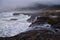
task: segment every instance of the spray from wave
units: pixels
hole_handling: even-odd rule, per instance
[[[0,37],[9,37],[14,36],[22,32],[26,31],[29,27],[28,26],[32,23],[27,22],[27,19],[31,18],[29,17],[31,16],[21,14],[18,16],[13,16],[12,13],[6,12],[8,13],[0,13]]]

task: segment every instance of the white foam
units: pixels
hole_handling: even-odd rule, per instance
[[[9,37],[14,36],[22,32],[28,31],[27,30],[29,27],[30,24],[32,24],[26,21],[32,16],[24,15],[22,14],[18,16],[13,16],[12,14],[14,13],[1,13],[0,16],[1,20],[0,18],[0,37]],[[11,21],[10,19],[13,19],[16,18],[18,20],[14,21],[15,20]]]

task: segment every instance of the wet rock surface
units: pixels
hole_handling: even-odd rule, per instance
[[[55,27],[55,24],[54,27],[49,27],[49,26],[40,27],[41,25],[40,24],[43,24],[48,21],[47,20],[48,18],[44,18],[44,17],[38,18],[37,21],[34,22],[34,23],[32,23],[32,25],[29,26],[32,27],[32,30],[26,31],[26,32],[24,32],[12,37],[4,37],[4,38],[0,37],[0,40],[60,40],[60,29],[57,28],[57,27],[59,24],[56,24],[56,27]],[[33,17],[32,15],[32,20],[33,18],[36,19],[34,18],[35,16]],[[16,19],[11,19],[11,20],[16,20]],[[15,15],[19,15],[19,14],[15,14]],[[29,19],[30,22],[30,19]],[[43,18],[43,19],[42,18]],[[32,21],[33,21],[33,20]],[[52,21],[53,22],[53,21]],[[55,21],[54,22],[55,22]],[[36,25],[37,25],[37,26]],[[53,30],[52,30],[53,29]]]
[[[49,30],[33,30],[31,31],[27,31],[29,32],[22,33],[13,37],[7,38],[0,38],[0,40],[59,40],[60,39],[60,35],[53,34],[55,33]]]
[[[32,27],[32,30],[27,31],[19,34],[13,37],[10,37],[0,38],[0,40],[60,40],[60,29],[55,28],[53,27],[49,27],[49,24],[44,24],[44,25],[48,25],[47,26],[41,27],[41,25],[40,26],[41,23],[38,23],[42,20],[43,21],[43,20],[42,18],[39,22],[37,21],[31,25],[29,26]],[[42,26],[43,24],[42,22]],[[39,18],[38,17],[38,19],[39,19]],[[44,22],[45,22],[45,21],[44,20]],[[36,27],[36,25],[37,25],[37,26]]]

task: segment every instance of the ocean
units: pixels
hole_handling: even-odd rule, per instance
[[[31,15],[26,15],[22,14],[12,15],[17,12],[3,12],[1,13],[0,14],[0,37],[11,37],[19,34],[23,32],[25,32],[31,30],[40,30],[38,29],[45,30],[50,30],[54,31],[53,27],[52,29],[51,26],[52,25],[45,23],[47,24],[40,25],[36,25],[33,27],[28,27],[33,23],[31,22],[26,21],[30,18],[31,18]],[[37,27],[37,28],[36,29],[36,27]]]

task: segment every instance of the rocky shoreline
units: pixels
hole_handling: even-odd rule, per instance
[[[5,38],[0,38],[0,40],[59,40],[60,39],[60,35],[53,34],[55,33],[49,30],[32,30],[24,33],[22,33],[13,37],[7,38],[9,37]],[[49,35],[49,33],[50,33],[50,34]]]
[[[60,29],[56,29],[54,27],[52,27],[54,31],[51,30],[48,30],[44,28],[41,29],[41,27],[35,27],[36,25],[44,24],[45,22],[47,22],[47,19],[43,17],[43,19],[39,17],[36,22],[36,21],[32,23],[29,27],[35,27],[35,29],[38,29],[38,30],[35,30],[34,29],[29,31],[24,32],[19,34],[13,37],[5,37],[5,38],[0,37],[0,40],[59,40],[60,39],[60,31],[59,31]],[[36,16],[34,16],[34,17],[32,16],[33,18],[32,19]],[[29,21],[31,21],[30,19]],[[43,31],[42,29],[44,29]],[[48,28],[48,25],[47,28]],[[33,20],[32,20],[33,21]],[[40,28],[40,29],[39,29]],[[49,28],[50,29],[50,28]]]

